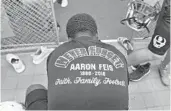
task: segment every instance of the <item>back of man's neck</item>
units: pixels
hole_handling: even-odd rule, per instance
[[[81,33],[77,33],[75,36],[75,38],[84,37],[93,37],[92,34],[88,33],[80,32]]]

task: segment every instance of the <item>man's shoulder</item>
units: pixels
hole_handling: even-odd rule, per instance
[[[118,51],[118,49],[117,49],[115,44],[113,44],[113,45],[102,42],[98,43],[105,48],[106,48],[112,51]],[[120,51],[119,50],[119,52],[120,52]]]
[[[69,49],[71,46],[70,41],[65,42],[61,43],[50,53],[51,54],[47,57],[49,58],[53,56],[54,58],[54,56],[58,56]]]
[[[56,49],[66,47],[70,45],[71,45],[72,41],[64,41],[66,42],[61,42]]]
[[[108,44],[103,42],[99,43],[104,47],[108,49],[108,50],[115,51],[115,53],[117,53],[121,55],[122,56],[124,56],[124,58],[127,58],[127,51],[117,42],[111,43],[113,44]]]
[[[72,44],[72,42],[70,41],[65,41],[67,42],[63,42],[58,45],[53,52],[53,53],[58,52],[58,53],[63,52],[71,48]]]

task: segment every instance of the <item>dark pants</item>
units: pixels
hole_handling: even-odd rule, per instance
[[[156,27],[154,33],[152,37],[152,39],[148,47],[150,51],[158,55],[164,55],[166,53],[170,46],[170,0],[164,0],[162,7],[162,9],[160,13],[159,17],[157,21]]]
[[[30,86],[27,90],[27,92],[25,102],[25,106],[26,110],[48,110],[48,104],[47,95],[47,91],[46,89],[38,88],[33,87],[35,86],[38,87],[35,85],[33,86]],[[28,91],[28,89],[30,89],[31,87],[31,91]]]
[[[48,104],[47,99],[47,91],[48,90],[44,89],[39,88],[41,89],[36,88],[38,89],[33,89],[31,85],[32,91],[27,94],[26,95],[25,104],[26,110],[47,110],[47,102]]]

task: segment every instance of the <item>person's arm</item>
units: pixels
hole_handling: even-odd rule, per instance
[[[127,61],[127,55],[128,57],[127,53],[127,49],[126,51],[117,41],[114,45],[116,49],[118,49],[125,57]]]
[[[150,61],[161,59],[163,58],[163,56],[155,54],[148,49],[148,47],[134,51],[128,55],[127,60],[129,66],[134,65],[138,65],[138,64]]]
[[[125,57],[127,61],[127,65],[129,66],[128,61],[127,49],[126,51],[117,41],[115,45],[114,43],[114,45]],[[129,73],[127,69],[128,82],[128,86],[129,84]]]
[[[48,73],[48,64],[53,51],[52,51],[47,58],[46,67],[47,73]],[[47,75],[48,75],[48,74],[47,74]]]

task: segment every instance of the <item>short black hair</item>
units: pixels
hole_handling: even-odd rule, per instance
[[[66,31],[68,36],[68,38],[74,38],[76,33],[81,32],[90,31],[93,35],[97,34],[97,26],[95,21],[93,17],[88,14],[84,13],[79,13],[81,14],[77,14],[73,16],[69,19],[66,27]]]

